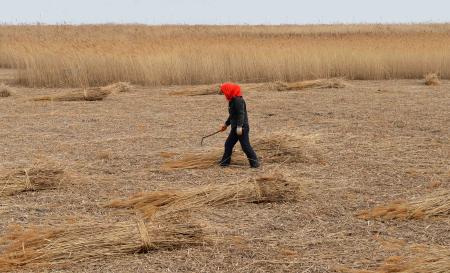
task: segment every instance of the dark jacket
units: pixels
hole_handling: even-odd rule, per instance
[[[247,112],[245,100],[241,96],[237,96],[232,99],[229,103],[229,116],[225,124],[228,126],[230,125],[233,127],[231,128],[248,126],[249,125]]]

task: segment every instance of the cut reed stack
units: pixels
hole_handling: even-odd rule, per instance
[[[100,87],[100,90],[112,93],[121,93],[128,92],[134,89],[134,87],[131,83],[127,82],[118,82],[106,86]]]
[[[54,189],[58,187],[63,181],[65,177],[65,173],[62,169],[55,167],[38,167],[40,166],[27,169],[18,169],[0,177],[0,196],[4,196],[13,195],[23,192],[30,191],[37,191],[49,189]]]
[[[147,217],[153,217],[156,212],[160,215],[189,210],[206,206],[210,206],[217,207],[229,204],[256,203],[267,202],[285,202],[297,200],[300,190],[299,184],[285,179],[282,175],[269,175],[243,181],[225,184],[215,184],[182,190],[171,190],[139,193],[125,200],[115,200],[110,203],[108,207],[121,208],[134,208],[141,212]]]
[[[173,215],[157,221],[145,221],[139,218],[135,221],[114,223],[88,222],[80,224],[69,224],[56,227],[38,227],[26,229],[18,228],[12,229],[4,236],[0,238],[0,272],[9,272],[21,268],[41,270],[48,267],[63,267],[79,262],[90,263],[109,257],[113,257],[145,252],[201,245],[206,242],[202,226],[193,223],[188,215]]]
[[[397,219],[402,220],[419,219],[423,219],[435,217],[448,217],[450,214],[450,190],[446,189],[438,190],[412,201],[401,201],[393,202],[387,205],[376,207],[372,209],[363,211],[358,214],[359,218],[367,220],[372,219],[390,220]]]
[[[0,83],[0,98],[3,98],[11,96],[12,94],[9,86],[5,85],[4,83]]]
[[[184,86],[179,88],[182,90],[174,91],[170,92],[169,94],[175,96],[196,96],[220,94],[220,86],[219,84],[216,84],[212,85],[208,85],[188,86]]]
[[[425,76],[425,85],[432,86],[436,86],[441,84],[439,77],[436,73],[427,73]]]
[[[305,81],[295,82],[291,83],[281,82],[275,82],[274,87],[277,91],[286,91],[301,90],[311,88],[323,89],[332,88],[344,88],[346,85],[344,79],[340,78],[333,78],[329,79],[321,79]]]
[[[49,96],[42,96],[32,99],[35,101],[98,101],[102,100],[112,93],[108,90],[104,90],[100,88],[90,88],[88,89],[81,89],[68,92],[61,94],[57,94]]]

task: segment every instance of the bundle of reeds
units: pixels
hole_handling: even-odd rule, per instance
[[[303,81],[290,83],[282,82],[275,82],[274,86],[275,90],[279,91],[300,90],[311,88],[325,89],[328,88],[344,88],[346,85],[344,79],[340,78],[332,78],[330,79],[322,79]]]
[[[434,73],[427,73],[425,76],[425,85],[431,86],[432,85],[437,86],[435,85],[440,85],[441,82],[440,81],[438,74]]]
[[[167,249],[175,249],[180,247],[201,245],[206,243],[202,226],[192,223],[188,215],[173,215],[157,221],[146,221],[140,218],[135,221],[113,223],[89,222],[81,224],[69,224],[56,227],[38,227],[26,229],[18,227],[12,229],[4,236],[0,238],[0,246],[4,246],[0,256],[0,272],[10,272],[20,267],[39,269],[46,267],[66,266],[78,262],[94,262],[104,258]]]
[[[117,93],[128,92],[132,90],[133,88],[133,86],[128,82],[118,82],[106,86],[100,87],[101,90],[106,91],[112,93]]]
[[[13,171],[6,175],[0,177],[0,196],[12,195],[27,191],[36,191],[48,189],[53,189],[57,187],[63,180],[65,176],[65,172],[61,169],[56,167],[33,167],[28,169],[20,169]]]
[[[0,98],[3,97],[8,97],[12,95],[11,91],[9,87],[10,86],[5,85],[4,83],[0,83]]]
[[[181,88],[181,90],[173,91],[169,93],[169,95],[178,96],[194,96],[209,95],[220,94],[220,85],[216,84],[212,85],[206,85],[186,86]]]
[[[171,190],[140,193],[124,200],[114,200],[107,206],[117,208],[134,208],[141,212],[147,217],[153,217],[157,211],[159,215],[171,214],[175,212],[183,211],[206,206],[213,206],[215,207],[233,203],[253,203],[270,202],[293,201],[297,200],[300,188],[298,183],[286,180],[281,174],[268,175],[253,179],[226,184],[210,185],[182,190]]]
[[[404,220],[413,219],[422,219],[434,217],[448,217],[450,214],[450,190],[445,189],[436,191],[415,200],[409,201],[401,201],[393,202],[385,206],[381,206],[368,210],[363,211],[358,214],[358,217],[365,220],[372,219],[383,219],[387,220],[396,219]]]
[[[450,272],[450,250],[446,247],[434,245],[433,246],[417,245],[409,246],[408,252],[411,254],[407,257],[401,256],[392,256],[385,260],[384,264],[373,270],[369,270],[351,269],[343,267],[336,270],[342,273],[446,273]]]
[[[98,101],[102,100],[112,93],[110,90],[105,90],[101,88],[90,88],[88,89],[81,89],[62,94],[57,94],[49,96],[43,96],[37,97],[32,100],[36,101]]]
[[[266,163],[303,163],[322,162],[321,157],[317,151],[306,143],[304,139],[292,134],[280,133],[276,133],[265,136],[259,138],[254,141],[253,146],[256,152],[262,161]],[[165,161],[161,167],[163,170],[186,169],[202,169],[211,167],[216,165],[220,162],[223,151],[222,149],[214,149],[204,153],[191,153],[182,155],[174,154],[172,158],[169,153],[164,153]],[[233,164],[242,165],[248,164],[245,155],[240,151],[233,154],[232,161]]]

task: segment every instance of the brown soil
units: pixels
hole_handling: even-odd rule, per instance
[[[353,81],[341,89],[306,89],[299,91],[278,92],[261,90],[244,92],[248,107],[253,137],[280,131],[294,133],[305,139],[321,154],[322,162],[267,163],[258,171],[240,165],[224,169],[217,166],[206,169],[159,171],[163,160],[159,152],[180,153],[200,152],[222,147],[226,134],[220,134],[207,140],[204,147],[200,147],[201,136],[215,131],[226,118],[227,102],[219,95],[191,96],[171,96],[178,88],[136,88],[130,92],[113,94],[101,101],[60,102],[30,100],[37,96],[47,96],[71,90],[15,88],[15,96],[7,100],[0,100],[0,170],[31,166],[34,161],[43,159],[58,163],[71,173],[70,186],[37,192],[26,192],[19,195],[0,197],[0,234],[4,233],[10,224],[26,225],[82,222],[87,218],[110,223],[133,218],[129,212],[104,207],[112,199],[124,198],[138,192],[191,187],[213,183],[222,184],[274,171],[283,173],[288,179],[300,181],[303,190],[298,203],[235,204],[219,208],[208,208],[199,220],[211,226],[222,240],[210,245],[119,257],[94,263],[83,262],[58,272],[331,272],[339,265],[357,269],[372,269],[390,255],[407,255],[400,250],[385,247],[379,242],[383,238],[398,239],[410,244],[450,245],[450,219],[365,221],[354,216],[360,211],[397,200],[408,200],[433,191],[450,187],[450,100],[450,81],[444,81],[438,86],[426,87],[421,79],[400,81]]]

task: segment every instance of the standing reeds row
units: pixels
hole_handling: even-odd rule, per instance
[[[362,80],[377,79],[422,78],[428,72],[438,73],[444,79],[450,79],[450,27],[446,25],[418,25],[414,26],[396,26],[391,29],[373,26],[331,26],[320,28],[309,28],[296,26],[264,27],[184,27],[180,26],[166,27],[131,26],[65,26],[18,27],[6,26],[0,27],[0,67],[17,68],[16,82],[25,86],[72,87],[97,86],[122,81],[145,85],[183,85],[217,83],[225,81],[256,82],[284,81],[288,82],[320,78],[343,77]]]

